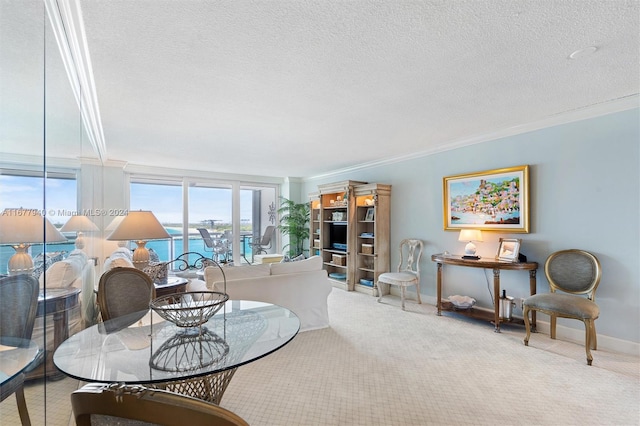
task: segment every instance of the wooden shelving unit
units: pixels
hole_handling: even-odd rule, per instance
[[[389,271],[390,247],[390,205],[391,185],[372,183],[355,187],[356,209],[356,258],[354,264],[354,290],[378,296],[377,279],[380,274]]]
[[[336,287],[351,291],[355,290],[377,295],[375,283],[379,274],[389,270],[389,234],[390,186],[354,181],[344,181],[320,186],[317,193],[310,194],[311,219],[310,254],[321,256],[331,282]]]
[[[309,256],[321,255],[321,220],[320,197],[318,192],[309,193],[310,213],[310,233]]]

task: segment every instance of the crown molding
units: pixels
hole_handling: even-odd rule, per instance
[[[147,176],[177,177],[191,179],[203,179],[228,183],[230,181],[237,181],[241,183],[246,183],[253,184],[258,183],[273,184],[278,185],[283,183],[285,179],[281,177],[260,176],[256,175],[238,174],[223,173],[182,169],[172,168],[166,168],[154,166],[150,166],[127,163],[125,167],[125,173]]]
[[[51,157],[47,156],[46,158],[41,155],[30,155],[20,154],[2,153],[0,156],[0,166],[10,167],[15,166],[25,167],[29,169],[42,171],[43,168],[74,169],[78,169],[81,163],[78,159]]]
[[[304,181],[311,181],[319,179],[323,179],[356,171],[405,161],[424,157],[476,144],[492,141],[503,138],[551,127],[594,118],[640,107],[640,94],[635,94],[609,101],[551,115],[536,121],[504,128],[493,132],[452,140],[432,149],[420,151],[413,153],[360,164],[350,167],[336,170],[323,174],[303,178]]]

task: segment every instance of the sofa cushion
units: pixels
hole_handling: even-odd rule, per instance
[[[128,248],[124,247],[120,247],[113,251],[109,257],[105,260],[104,267],[104,272],[106,272],[113,268],[118,267],[134,267],[132,261],[133,258],[132,253]]]
[[[256,265],[230,266],[223,267],[225,277],[227,281],[232,280],[270,276],[270,264],[258,264]],[[216,266],[209,266],[204,269],[204,275],[207,287],[212,288],[213,284],[217,282],[223,282],[224,280],[221,270]]]
[[[271,275],[279,275],[297,273],[308,272],[322,269],[322,258],[319,256],[313,256],[309,258],[304,260],[294,262],[274,263],[270,264]]]
[[[106,272],[114,268],[119,267],[134,267],[133,262],[125,258],[109,258],[105,261],[104,268],[104,272]]]
[[[59,251],[61,252],[45,253],[41,253],[33,259],[34,265],[34,269],[32,273],[32,276],[37,279],[41,278],[44,271],[48,269],[51,265],[64,259],[67,254],[67,251]]]
[[[327,299],[332,290],[332,286],[327,278],[327,272],[322,269],[309,272],[263,277],[256,279],[241,279],[228,281],[226,290],[231,300],[252,300],[275,304],[289,309],[297,315],[300,320],[300,332],[328,327],[329,323]],[[223,283],[216,283],[211,289],[215,291],[223,291]]]
[[[39,280],[41,289],[46,284],[47,288],[58,288],[71,286],[76,279],[81,278],[83,268],[87,261],[86,255],[72,255],[70,254],[68,258],[54,263],[40,276]]]

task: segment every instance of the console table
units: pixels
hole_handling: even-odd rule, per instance
[[[46,377],[52,380],[64,379],[64,375],[53,365],[53,353],[61,343],[69,337],[69,311],[78,304],[80,289],[73,287],[66,287],[64,288],[41,289],[38,298],[37,312],[36,316],[39,317],[53,314],[54,334],[53,351],[45,351],[45,358],[42,364],[25,374],[27,380],[38,379]],[[47,321],[43,321],[43,333],[46,333],[46,327]]]
[[[471,310],[467,311],[455,311],[464,315],[488,319],[492,319],[495,326],[495,332],[500,332],[500,319],[499,315],[500,299],[500,270],[521,270],[529,272],[530,295],[536,294],[536,273],[538,266],[538,262],[510,262],[500,261],[493,259],[482,259],[475,260],[463,259],[461,255],[435,254],[430,258],[437,264],[437,315],[442,316],[442,310],[449,310],[447,306],[443,306],[442,294],[443,278],[443,268],[445,264],[448,265],[489,269],[493,269],[494,285],[494,310],[493,317],[485,315],[481,312]],[[531,324],[534,331],[536,326],[536,313],[532,311],[532,319]]]

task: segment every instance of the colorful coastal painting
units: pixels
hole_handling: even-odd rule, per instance
[[[458,230],[467,228],[518,233],[529,233],[529,195],[528,180],[529,165],[519,166],[451,176],[443,178],[444,212],[444,230]]]

